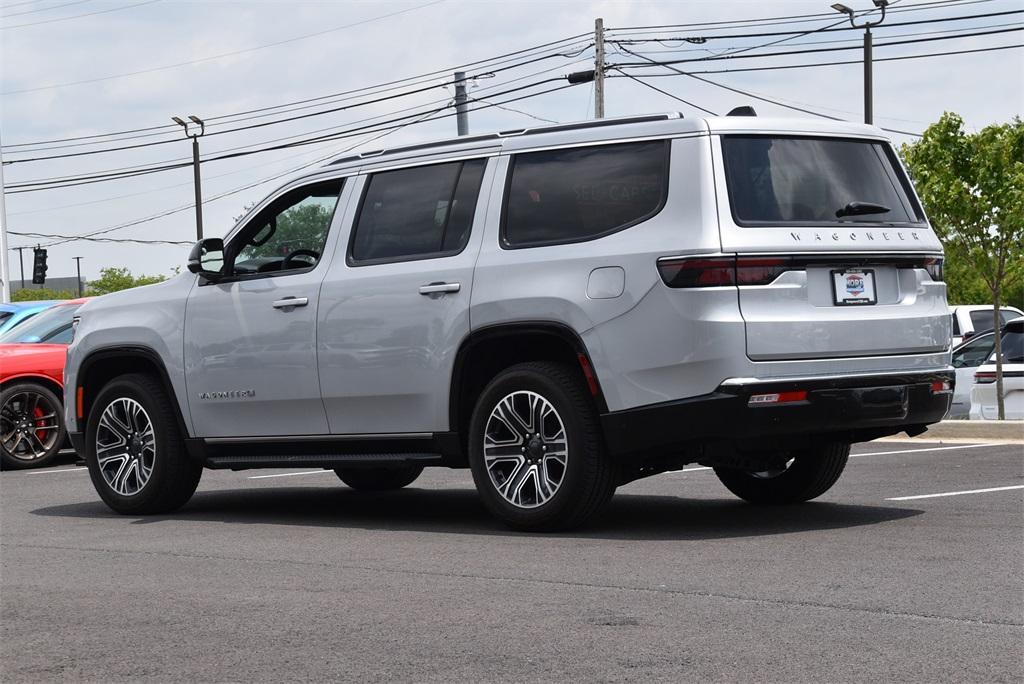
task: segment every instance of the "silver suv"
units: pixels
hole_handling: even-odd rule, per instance
[[[488,510],[520,529],[567,528],[592,518],[622,483],[695,463],[711,466],[728,489],[752,503],[779,504],[807,501],[829,490],[844,468],[851,443],[903,432],[918,435],[947,412],[953,379],[941,248],[894,150],[876,128],[854,124],[750,117],[688,119],[669,114],[509,131],[346,157],[286,184],[259,204],[223,239],[201,240],[190,255],[189,272],[165,283],[103,297],[83,306],[65,375],[67,426],[104,502],[127,515],[170,511],[188,501],[204,468],[323,467],[357,490],[390,490],[411,484],[426,466],[469,467]]]

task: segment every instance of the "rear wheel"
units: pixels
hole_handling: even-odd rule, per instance
[[[379,468],[350,468],[334,469],[337,476],[347,485],[353,489],[361,491],[383,491],[399,489],[409,485],[417,479],[423,471],[423,466],[408,465],[407,466]]]
[[[124,514],[153,514],[171,512],[186,503],[195,491],[202,473],[202,466],[190,460],[185,452],[183,438],[171,399],[160,382],[146,374],[127,374],[114,379],[100,391],[90,410],[85,439],[86,460],[92,482],[103,501],[116,512]]]
[[[42,385],[30,382],[21,382],[7,386],[0,394],[0,461],[5,469],[26,469],[46,466],[54,461],[65,439],[65,432],[61,401],[53,391]]]
[[[833,443],[786,454],[789,458],[780,457],[771,465],[760,471],[740,470],[716,466],[715,472],[723,484],[735,495],[751,503],[775,505],[792,504],[811,500],[823,494],[834,485],[843,471],[849,457],[850,445],[843,443]]]
[[[581,525],[599,513],[614,493],[616,479],[613,465],[605,449],[595,406],[576,370],[570,366],[547,362],[533,362],[516,365],[499,374],[485,389],[478,400],[469,430],[469,458],[476,487],[489,511],[512,527],[527,530],[565,529]]]

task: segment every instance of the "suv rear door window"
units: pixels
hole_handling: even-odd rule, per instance
[[[369,177],[354,230],[350,250],[350,263],[379,263],[411,259],[452,255],[461,252],[468,241],[486,161],[478,159],[464,162],[455,162],[375,173]]]
[[[729,196],[734,219],[738,225],[781,225],[859,223],[882,225],[895,224],[920,224],[924,217],[909,191],[909,183],[896,162],[889,147],[881,142],[832,138],[729,135],[721,138]]]
[[[667,192],[669,144],[666,140],[564,149],[519,154],[513,157],[507,191],[503,235],[504,246],[514,248],[571,243],[597,238],[631,226],[655,216],[664,204]]]

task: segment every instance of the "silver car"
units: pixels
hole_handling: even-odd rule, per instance
[[[102,500],[126,514],[161,513],[186,503],[205,468],[330,468],[357,490],[389,490],[411,484],[426,466],[470,468],[486,508],[516,529],[557,529],[582,524],[600,511],[620,484],[697,462],[712,467],[732,493],[757,504],[787,504],[813,499],[832,487],[845,466],[851,443],[903,432],[919,434],[948,411],[953,379],[941,248],[892,146],[875,127],[846,123],[746,117],[691,119],[670,113],[510,131],[345,157],[286,184],[252,209],[224,238],[205,239],[193,249],[188,272],[165,283],[106,296],[83,307],[66,369],[67,423]]]

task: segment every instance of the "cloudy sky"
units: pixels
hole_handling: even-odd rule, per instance
[[[842,21],[825,0],[709,0],[686,2],[465,2],[457,0],[291,2],[144,0],[0,0],[0,118],[9,231],[69,236],[93,233],[161,214],[165,216],[99,234],[107,238],[188,242],[195,234],[191,167],[54,189],[18,192],[19,183],[190,161],[191,147],[169,117],[195,114],[212,123],[202,143],[203,158],[229,150],[244,151],[377,125],[354,136],[203,164],[203,199],[225,195],[203,205],[206,235],[224,235],[245,206],[268,194],[297,168],[386,133],[366,149],[455,135],[456,126],[447,109],[420,123],[389,132],[387,122],[416,120],[451,102],[448,72],[455,67],[558,41],[556,45],[466,69],[478,78],[470,95],[479,102],[507,103],[507,109],[487,108],[469,115],[472,133],[585,119],[594,113],[590,83],[539,95],[566,82],[551,80],[593,65],[592,22],[602,16],[611,41],[645,41],[609,45],[609,64],[643,62],[625,48],[657,61],[682,60],[676,67],[730,87],[831,116],[859,120],[863,114],[860,64],[779,70],[784,65],[860,60],[861,31],[741,37],[750,34],[817,30]],[[1024,42],[1024,14],[1024,0],[903,0],[893,4],[884,24],[875,30],[876,59],[940,53],[937,57],[875,62],[875,123],[898,131],[919,132],[946,111],[960,112],[971,129],[1008,120],[1024,110],[1024,49],[949,54]],[[73,256],[83,256],[83,275],[91,279],[102,266],[127,266],[137,273],[167,273],[184,262],[187,246],[74,241],[50,247],[50,277],[74,274]],[[626,71],[698,107],[721,114],[740,104],[752,104],[761,115],[807,116],[655,66]],[[606,116],[666,111],[701,117],[702,111],[624,76],[607,83]],[[11,247],[53,243],[55,238],[10,236]],[[118,151],[34,161],[30,159],[130,146]],[[343,93],[422,75],[426,77],[356,94]],[[869,0],[846,0],[855,10],[869,10]],[[994,16],[944,22],[939,19],[998,13]],[[796,50],[824,50],[803,55],[765,55]],[[885,42],[926,39],[936,40],[884,47]],[[133,130],[112,138],[77,138]],[[17,252],[12,253],[11,268],[18,277]],[[899,143],[913,139],[893,132]],[[985,35],[950,38],[967,32]]]

